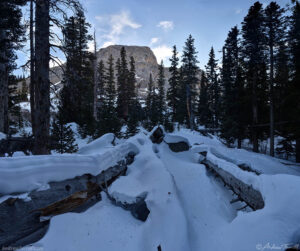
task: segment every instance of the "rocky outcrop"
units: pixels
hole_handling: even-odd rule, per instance
[[[137,84],[141,94],[142,93],[147,86],[148,82],[150,73],[152,73],[154,79],[156,79],[158,72],[158,65],[157,60],[153,52],[149,47],[143,46],[124,46],[126,50],[127,56],[128,66],[129,64],[129,60],[131,56],[134,57],[136,64],[136,72]],[[105,64],[108,60],[109,56],[112,55],[115,61],[120,57],[120,51],[123,45],[112,45],[105,48],[101,48],[97,53],[97,61],[103,60]],[[51,68],[50,75],[50,82],[54,84],[62,80],[63,72],[61,67],[56,66],[56,67]],[[169,72],[167,67],[165,73],[167,80],[169,77]],[[29,85],[29,79],[25,82]],[[21,89],[21,82],[19,87]]]
[[[142,89],[146,88],[149,78],[150,72],[155,80],[158,74],[158,65],[157,60],[153,52],[149,47],[143,46],[124,46],[127,54],[128,63],[131,56],[135,59],[136,67],[136,76],[139,88]],[[111,54],[116,61],[120,56],[120,52],[123,45],[112,45],[105,48],[100,49],[97,53],[97,61],[104,60],[102,61],[106,62]],[[170,75],[167,68],[165,71],[166,76]]]
[[[147,88],[150,72],[152,75],[155,82],[158,76],[158,63],[156,57],[153,52],[149,47],[145,46],[138,46],[116,45],[112,45],[105,48],[101,48],[97,53],[97,61],[103,60],[105,64],[108,60],[109,56],[112,55],[115,61],[120,57],[120,52],[122,47],[124,46],[126,50],[127,56],[128,66],[129,64],[129,60],[131,56],[134,57],[136,65],[136,75],[138,92],[141,97],[145,97],[147,93]],[[50,69],[50,83],[55,84],[62,80],[63,72],[64,65],[61,67],[57,66]],[[168,80],[170,77],[169,68],[165,67],[166,88],[168,88]],[[29,86],[29,78],[25,81]],[[20,81],[18,88],[20,89],[22,85]],[[198,78],[200,79],[200,72],[199,70]],[[52,89],[55,89],[55,86],[52,86]]]

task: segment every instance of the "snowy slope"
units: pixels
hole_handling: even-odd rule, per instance
[[[216,138],[205,137],[195,132],[183,130],[171,134],[168,141],[175,142],[183,139],[193,147],[188,151],[177,153],[172,152],[166,143],[152,144],[148,136],[143,132],[115,146],[111,144],[114,135],[108,134],[80,149],[79,154],[58,156],[13,158],[0,160],[0,187],[3,193],[19,190],[26,191],[37,188],[50,180],[43,177],[41,170],[46,171],[46,177],[52,168],[56,171],[56,177],[53,173],[51,180],[88,172],[95,173],[110,166],[110,161],[120,158],[129,151],[137,152],[134,162],[128,167],[127,175],[121,177],[110,186],[108,193],[119,201],[131,203],[139,196],[144,196],[150,213],[146,222],[138,221],[127,211],[113,205],[102,192],[103,200],[82,214],[69,213],[53,217],[47,234],[33,246],[52,251],[57,250],[105,250],[154,251],[160,245],[162,250],[195,251],[240,251],[267,250],[269,246],[283,251],[289,244],[300,242],[300,173],[296,166],[286,166],[277,159],[263,155],[236,149],[228,149]],[[199,164],[199,151],[208,151],[207,158],[236,177],[260,191],[265,201],[265,208],[255,211],[236,211],[243,203],[229,203],[233,198],[232,193],[219,180],[206,170],[204,165]],[[27,185],[22,189],[6,188],[2,185],[5,180],[14,180],[14,187],[25,174],[29,177],[33,174],[34,179],[26,179]],[[234,164],[246,163],[262,175],[258,175],[240,169]],[[10,176],[1,179],[2,175],[7,174],[10,167],[16,177]]]

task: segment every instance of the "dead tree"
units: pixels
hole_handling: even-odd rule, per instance
[[[77,0],[36,0],[35,21],[35,45],[34,52],[35,57],[34,64],[35,62],[34,73],[34,86],[35,84],[34,93],[34,127],[35,139],[34,154],[49,154],[49,138],[50,116],[50,83],[49,76],[50,46],[50,21],[54,22],[57,26],[57,19],[50,19],[50,11],[62,14],[65,18],[66,13],[61,6],[67,6],[71,8],[73,7],[77,9],[82,8]],[[53,56],[51,60],[55,60]]]

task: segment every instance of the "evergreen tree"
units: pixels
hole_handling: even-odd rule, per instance
[[[186,107],[186,113],[188,118],[187,123],[188,127],[193,130],[194,128],[194,119],[195,101],[195,97],[196,93],[195,89],[198,82],[197,74],[198,70],[197,64],[198,62],[196,53],[197,54],[194,44],[194,40],[191,35],[190,35],[185,43],[185,46],[183,50],[182,63],[182,79],[184,87],[185,87],[185,92],[181,94],[184,95],[186,99],[186,101],[182,104],[180,105],[185,105]]]
[[[284,11],[276,2],[272,2],[266,7],[265,12],[266,38],[269,49],[269,90],[270,115],[270,156],[274,156],[274,130],[275,125],[274,110],[274,69],[275,61],[276,57],[275,56],[277,52],[276,50],[282,42],[284,36],[283,15]]]
[[[284,42],[279,45],[278,52],[276,55],[275,66],[274,65],[275,70],[274,85],[274,97],[275,119],[280,122],[276,126],[276,130],[280,136],[285,137],[289,134],[287,124],[283,124],[289,120],[289,116],[290,110],[288,106],[289,90],[290,80],[289,82],[290,76],[290,72],[289,57],[287,47]]]
[[[291,140],[288,140],[288,136],[287,139],[283,139],[278,142],[276,149],[276,153],[279,155],[284,155],[286,160],[288,160],[290,156],[292,156],[294,152],[294,149],[293,144]]]
[[[98,65],[97,72],[97,80],[96,82],[97,86],[96,90],[97,94],[97,102],[96,106],[97,110],[102,108],[104,96],[105,78],[105,68],[104,64],[102,60],[101,59]]]
[[[51,134],[51,138],[52,140],[51,145],[51,149],[56,151],[56,152],[61,154],[66,153],[73,153],[78,151],[78,146],[75,142],[75,137],[70,125],[66,125],[64,122],[64,118],[63,120],[60,116],[55,120],[53,120]]]
[[[171,64],[171,65],[169,69],[170,75],[171,75],[169,79],[169,88],[167,94],[167,99],[168,103],[167,103],[170,110],[171,119],[172,123],[178,120],[177,112],[178,112],[177,106],[178,108],[178,103],[180,99],[179,86],[179,71],[178,67],[179,61],[178,54],[175,44],[173,47],[173,54],[171,60],[170,58]]]
[[[8,92],[9,96],[8,99],[8,112],[9,134],[13,134],[18,132],[23,126],[24,121],[21,112],[20,102],[22,101],[22,95],[19,94],[17,90],[18,82],[17,78],[13,75],[10,75],[8,79]]]
[[[219,124],[220,114],[220,89],[218,76],[217,69],[217,60],[215,59],[215,55],[213,47],[212,47],[209,54],[209,60],[206,66],[206,76],[208,84],[209,104],[209,108],[212,112],[213,124],[213,128],[218,128]]]
[[[208,82],[204,71],[202,71],[200,85],[200,93],[198,101],[197,121],[199,123],[197,124],[203,125],[209,128],[211,128],[213,123],[212,114],[212,112],[209,107],[208,96]]]
[[[262,4],[257,2],[252,6],[250,7],[249,11],[242,24],[242,50],[241,50],[245,75],[246,86],[248,95],[247,100],[249,100],[249,111],[251,111],[252,119],[248,121],[251,129],[251,138],[253,145],[253,152],[259,152],[259,138],[263,138],[264,131],[263,127],[259,127],[260,123],[266,122],[267,99],[266,94],[266,89],[267,85],[266,81],[266,43],[264,19],[264,14]]]
[[[178,90],[179,95],[179,99],[177,107],[177,120],[179,123],[180,124],[185,124],[183,123],[189,120],[187,112],[186,99],[186,85],[184,81],[184,75],[182,67],[180,67],[179,70]]]
[[[165,121],[166,106],[165,105],[166,102],[165,97],[165,83],[164,68],[163,61],[161,61],[161,63],[158,68],[159,73],[158,74],[157,87],[158,91],[157,96],[157,109],[158,119],[158,123],[163,125]]]
[[[245,134],[245,126],[243,122],[245,116],[243,110],[244,110],[243,103],[243,81],[241,77],[241,69],[239,53],[239,41],[238,37],[239,31],[236,26],[229,31],[223,50],[222,77],[222,85],[223,89],[222,104],[221,129],[221,135],[226,141],[228,145],[232,144],[237,138],[239,149],[241,146],[241,141]]]
[[[155,91],[155,88],[152,76],[152,75],[150,72],[148,87],[148,93],[146,99],[146,108],[145,106],[147,116],[146,125],[146,129],[150,130],[159,123],[159,119],[157,111],[157,95]]]
[[[288,92],[287,105],[289,109],[289,119],[288,130],[291,136],[290,138],[296,142],[296,162],[300,162],[300,126],[299,128],[300,120],[300,83],[300,59],[299,61],[300,55],[300,3],[297,1],[295,1],[295,5],[293,7],[293,11],[292,15],[290,19],[290,25],[291,27],[289,33],[289,40],[291,59],[291,69],[292,67],[291,76],[291,81]]]
[[[23,80],[22,82],[22,86],[21,90],[20,97],[22,101],[28,101],[28,96],[27,98],[28,94],[28,88],[26,82],[26,80]]]
[[[119,117],[125,120],[125,122],[128,118],[129,102],[128,104],[129,98],[129,94],[128,81],[129,73],[127,63],[126,55],[126,51],[124,47],[122,47],[120,53],[120,61],[117,62],[117,76],[118,76],[117,80],[117,84],[118,90],[117,89],[118,99],[117,97],[118,111]]]
[[[67,59],[63,83],[64,83],[64,87],[61,93],[61,110],[63,113],[63,117],[66,122],[77,122],[80,126],[80,130],[83,135],[88,134],[92,134],[93,128],[93,78],[92,55],[88,51],[88,42],[93,39],[88,33],[88,29],[90,26],[86,21],[83,11],[77,11],[76,15],[67,19],[63,30],[64,40],[64,49]]]
[[[0,71],[0,132],[8,133],[8,80],[11,73],[15,68],[15,62],[16,56],[15,51],[22,46],[24,32],[24,28],[21,23],[22,13],[20,6],[24,5],[27,2],[24,0],[1,0],[0,5]]]
[[[102,136],[102,135],[110,132],[115,134],[117,137],[120,134],[121,124],[118,118],[116,107],[116,92],[115,88],[114,65],[114,60],[111,54],[107,63],[107,67],[105,75],[105,81],[104,92],[103,105],[99,111],[98,115],[99,119],[95,135],[98,137]]]
[[[129,106],[129,111],[127,125],[126,136],[127,138],[135,135],[139,131],[138,128],[138,124],[140,117],[139,115],[140,111],[140,105],[137,97],[136,82],[135,62],[133,57],[130,57],[130,67],[128,80]]]

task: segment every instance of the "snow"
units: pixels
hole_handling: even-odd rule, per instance
[[[88,172],[95,174],[111,165],[130,151],[137,153],[134,161],[128,168],[126,176],[122,176],[111,185],[107,191],[120,202],[134,203],[137,197],[144,197],[150,213],[146,222],[138,221],[127,211],[111,203],[102,192],[102,200],[83,213],[68,213],[52,217],[48,233],[34,245],[48,251],[63,250],[105,250],[154,251],[160,245],[162,250],[187,251],[246,251],[276,249],[282,250],[289,245],[299,243],[300,239],[300,174],[299,167],[285,165],[278,159],[264,155],[226,147],[215,136],[205,137],[196,132],[184,129],[165,136],[167,142],[187,141],[193,147],[187,152],[173,153],[165,142],[153,145],[148,134],[143,130],[135,136],[127,140],[118,140],[116,146],[112,146],[113,134],[107,134],[81,148],[77,154],[53,156],[36,156],[0,159],[0,190],[3,194],[22,190],[24,192],[33,189],[46,189],[49,180],[58,180]],[[236,211],[244,205],[240,202],[231,204],[230,202],[234,197],[231,191],[209,172],[199,161],[201,151],[207,151],[207,159],[261,192],[266,206],[262,210],[254,210]],[[253,169],[262,173],[258,176],[254,173],[241,170],[237,165],[245,162]],[[20,190],[20,183],[25,186]],[[9,167],[13,172],[8,172]]]
[[[60,181],[87,173],[94,175],[98,174],[109,167],[114,165],[119,161],[125,158],[125,156],[130,152],[138,153],[138,150],[136,146],[130,143],[125,143],[119,145],[114,148],[103,151],[99,147],[99,152],[92,155],[78,154],[69,154],[49,156],[34,156],[11,158],[0,158],[0,194],[5,194],[30,191],[38,188],[52,181]],[[91,152],[94,147],[91,147]]]
[[[7,138],[6,137],[6,135],[4,133],[0,132],[0,140],[3,139]]]
[[[26,101],[22,102],[20,102],[19,105],[22,110],[25,110],[29,112],[31,111],[30,102]]]
[[[113,142],[115,138],[114,134],[110,133],[108,133],[86,145],[86,146],[81,147],[81,149],[77,152],[80,154],[92,154],[99,153],[99,149],[104,150],[104,151],[109,148],[111,148],[113,147],[112,142]]]
[[[179,136],[175,135],[171,135],[167,134],[164,138],[164,141],[167,143],[171,143],[186,142],[189,146],[189,142],[186,138]]]

